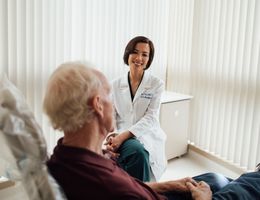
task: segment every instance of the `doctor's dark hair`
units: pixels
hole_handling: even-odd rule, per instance
[[[148,63],[147,64],[145,70],[149,68],[153,60],[154,54],[154,47],[153,42],[149,39],[143,36],[137,36],[129,41],[125,49],[124,55],[123,58],[125,64],[128,65],[129,65],[128,61],[129,55],[133,53],[138,42],[139,43],[144,43],[149,44],[150,50]]]

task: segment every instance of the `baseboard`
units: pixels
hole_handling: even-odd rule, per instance
[[[199,148],[192,144],[188,144],[188,151],[190,152],[192,151],[206,158],[231,171],[237,174],[241,174],[246,172],[248,171],[244,168],[239,167],[241,166],[236,165],[231,162],[229,162],[220,157],[217,156],[209,152],[203,150]]]
[[[0,176],[0,190],[11,186],[15,185],[15,182],[3,176]]]

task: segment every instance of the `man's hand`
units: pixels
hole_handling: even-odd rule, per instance
[[[198,183],[194,182],[196,183],[187,182],[186,184],[192,195],[192,198],[195,200],[211,200],[212,198],[212,193],[208,184],[203,181],[201,181]]]

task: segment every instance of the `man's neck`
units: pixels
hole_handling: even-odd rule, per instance
[[[90,150],[101,155],[102,155],[102,143],[105,137],[100,132],[97,125],[96,126],[95,122],[91,122],[93,123],[87,123],[81,128],[75,132],[65,132],[64,134],[63,145],[69,146],[82,148]]]

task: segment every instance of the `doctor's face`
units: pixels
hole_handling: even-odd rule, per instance
[[[149,60],[150,48],[149,44],[147,43],[137,43],[132,53],[130,55],[129,53],[128,61],[130,68],[130,72],[131,70],[143,72],[146,67],[147,64]]]

